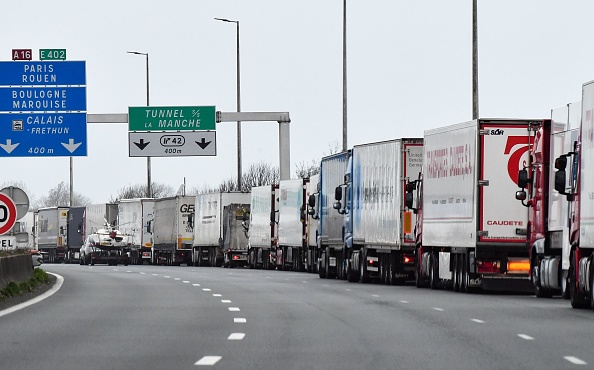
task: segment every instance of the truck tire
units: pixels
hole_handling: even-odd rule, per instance
[[[548,298],[552,297],[552,292],[548,289],[541,286],[541,277],[540,264],[539,259],[537,254],[533,250],[530,266],[531,278],[534,288],[534,292],[537,298]]]
[[[326,261],[326,252],[322,253],[318,261],[318,273],[320,278],[326,278],[326,270],[327,270],[326,266],[322,267],[321,265],[321,261]]]
[[[438,263],[436,259],[436,255],[433,253],[431,253],[430,256],[429,280],[429,282],[430,288],[434,290],[438,288],[439,276],[439,268]]]
[[[570,279],[569,290],[571,306],[576,309],[581,308],[586,308],[590,305],[586,300],[583,293],[577,291],[576,269],[575,262],[575,250],[572,250],[570,256],[569,281]]]
[[[368,283],[369,279],[366,267],[366,256],[362,253],[362,249],[359,253],[359,282],[362,283]]]

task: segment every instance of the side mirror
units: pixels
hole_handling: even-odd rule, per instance
[[[523,169],[518,172],[518,176],[517,183],[520,188],[525,189],[530,182],[530,180],[528,177],[528,171],[525,169]],[[516,199],[520,200],[517,196],[517,192],[516,195]]]
[[[527,196],[526,191],[524,190],[520,190],[516,192],[515,198],[518,200],[522,201],[522,202],[526,200]]]
[[[555,190],[561,194],[565,194],[566,174],[565,170],[561,170],[556,171],[555,175],[554,184]],[[559,160],[559,157],[556,161],[556,166],[557,164],[557,160]]]
[[[152,220],[151,220],[147,222],[146,229],[147,233],[152,233],[151,227],[152,225]]]
[[[414,201],[413,193],[411,192],[407,192],[405,196],[405,204],[407,208],[412,209],[413,209],[413,199]],[[408,184],[407,187],[408,189]]]
[[[342,188],[339,186],[335,188],[335,200],[339,202],[342,200]],[[336,209],[336,206],[335,207]]]
[[[565,169],[567,165],[567,157],[565,156],[561,156],[555,159],[555,169],[560,170],[565,170]]]
[[[341,201],[338,201],[334,203],[333,206],[334,209],[339,210],[343,207],[342,206],[340,202]]]
[[[315,207],[315,197],[313,194],[309,196],[308,201],[308,206],[311,208]]]
[[[411,181],[413,182],[408,182],[406,186],[406,192],[409,193],[414,192],[412,191],[416,190],[416,181]],[[409,208],[411,208],[410,206]]]

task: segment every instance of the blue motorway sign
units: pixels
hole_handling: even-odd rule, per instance
[[[0,157],[37,157],[60,156],[87,156],[87,121],[86,113],[0,113]]]
[[[0,86],[39,86],[62,85],[86,85],[85,61],[0,61]]]
[[[0,87],[0,111],[11,112],[37,112],[60,111],[86,111],[86,87]]]

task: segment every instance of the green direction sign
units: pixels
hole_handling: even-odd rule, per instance
[[[215,106],[200,106],[188,107],[178,106],[162,107],[144,106],[142,107],[129,107],[129,131],[183,131],[206,130],[216,130],[216,113]]]
[[[40,59],[41,61],[48,60],[66,60],[66,49],[40,49],[39,51]]]

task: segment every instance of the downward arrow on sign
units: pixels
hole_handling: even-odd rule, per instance
[[[144,139],[140,139],[140,142],[138,143],[134,142],[135,145],[141,150],[142,150],[151,142],[146,142],[145,144]]]
[[[74,139],[70,138],[68,143],[61,143],[66,149],[72,153],[82,144],[82,142],[78,143],[74,143]]]
[[[200,142],[196,141],[195,141],[197,145],[198,145],[203,149],[204,149],[212,142],[210,141],[206,142],[205,138],[203,137]]]
[[[7,139],[6,142],[6,144],[0,144],[0,148],[1,147],[9,154],[20,144],[18,143],[12,144],[12,143],[11,139]]]

